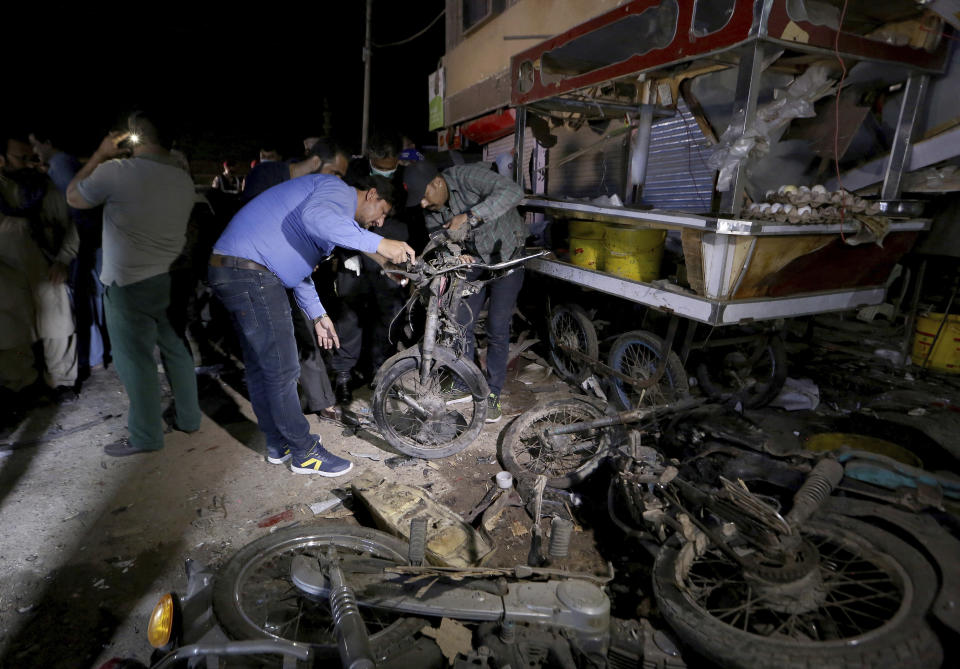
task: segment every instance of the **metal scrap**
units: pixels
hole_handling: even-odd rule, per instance
[[[472,651],[472,633],[470,629],[452,619],[442,618],[439,628],[434,628],[428,624],[421,629],[422,634],[434,638],[441,651],[451,665],[459,653],[466,655]]]

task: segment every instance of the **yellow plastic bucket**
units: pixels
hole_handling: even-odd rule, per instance
[[[960,315],[950,315],[942,329],[927,363],[927,368],[955,374],[960,373]],[[945,317],[943,313],[930,313],[918,316],[916,321],[912,353],[911,357],[914,364],[923,365],[932,344]]]
[[[569,235],[571,239],[575,238],[579,240],[602,240],[604,236],[605,226],[602,222],[587,220],[569,220]]]
[[[604,270],[612,274],[637,281],[648,282],[659,278],[666,231],[613,225],[607,225],[604,234]]]
[[[603,255],[603,267],[604,271],[621,277],[637,281],[645,281],[640,260],[636,255],[607,251]]]
[[[571,237],[569,247],[571,262],[576,265],[590,269],[598,270],[603,268],[603,248],[600,239],[584,239]]]
[[[920,468],[924,467],[922,461],[912,452],[898,445],[888,441],[864,435],[852,433],[819,433],[811,436],[803,446],[807,450],[821,452],[827,452],[839,450],[845,447],[850,449],[864,451],[889,457],[905,464]]]

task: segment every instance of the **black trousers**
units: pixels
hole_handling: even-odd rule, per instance
[[[322,352],[317,339],[312,321],[299,306],[293,297],[293,292],[288,290],[287,294],[290,301],[293,318],[294,334],[299,354],[301,374],[299,379],[304,412],[313,413],[335,405],[336,401],[327,371]]]
[[[402,317],[394,319],[406,301],[406,290],[382,274],[378,265],[375,270],[364,264],[359,276],[350,270],[337,272],[337,291],[340,298],[334,321],[340,341],[340,348],[334,351],[331,360],[331,367],[335,373],[349,373],[365,358],[375,373],[386,359],[397,350],[397,343],[401,336],[404,322]]]

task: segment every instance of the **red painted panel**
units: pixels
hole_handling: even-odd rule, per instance
[[[481,145],[500,138],[515,132],[516,115],[514,109],[509,109],[484,116],[461,126],[461,133],[471,141]]]
[[[736,0],[733,15],[728,23],[718,31],[699,38],[691,35],[694,0],[678,0],[678,17],[676,33],[670,45],[581,75],[572,76],[552,84],[542,84],[539,69],[535,70],[534,84],[530,91],[521,94],[517,87],[520,64],[528,60],[536,62],[543,54],[578,37],[631,15],[639,14],[650,8],[659,6],[663,0],[633,0],[633,1],[588,21],[516,55],[511,60],[512,91],[511,98],[513,104],[522,105],[641,71],[732,47],[747,39],[753,22],[754,4],[752,0]]]
[[[588,33],[630,16],[661,5],[663,0],[635,0],[574,27],[567,31],[513,56],[511,60],[511,102],[515,105],[523,105],[622,77],[732,48],[748,40],[753,29],[755,10],[758,15],[764,0],[736,0],[733,15],[728,23],[720,30],[698,38],[691,34],[694,0],[678,0],[678,20],[675,37],[669,45],[584,74],[571,76],[552,83],[542,82],[539,61],[544,54]],[[948,48],[947,40],[943,40],[934,54],[904,46],[895,46],[840,32],[838,47],[841,53],[856,57],[870,58],[900,63],[927,70],[943,70]],[[790,42],[791,47],[801,51],[810,47],[833,50],[836,31],[798,20],[797,25],[810,35],[808,43]],[[773,0],[765,34],[778,40],[791,20],[786,11],[786,0]],[[527,61],[535,62],[533,86],[523,94],[518,88],[520,64]]]

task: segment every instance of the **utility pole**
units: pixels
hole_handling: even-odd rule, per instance
[[[363,108],[362,127],[361,150],[362,154],[366,155],[368,143],[369,125],[370,89],[371,65],[371,53],[372,0],[366,0],[366,32],[365,43],[363,51],[364,69],[364,85]]]

